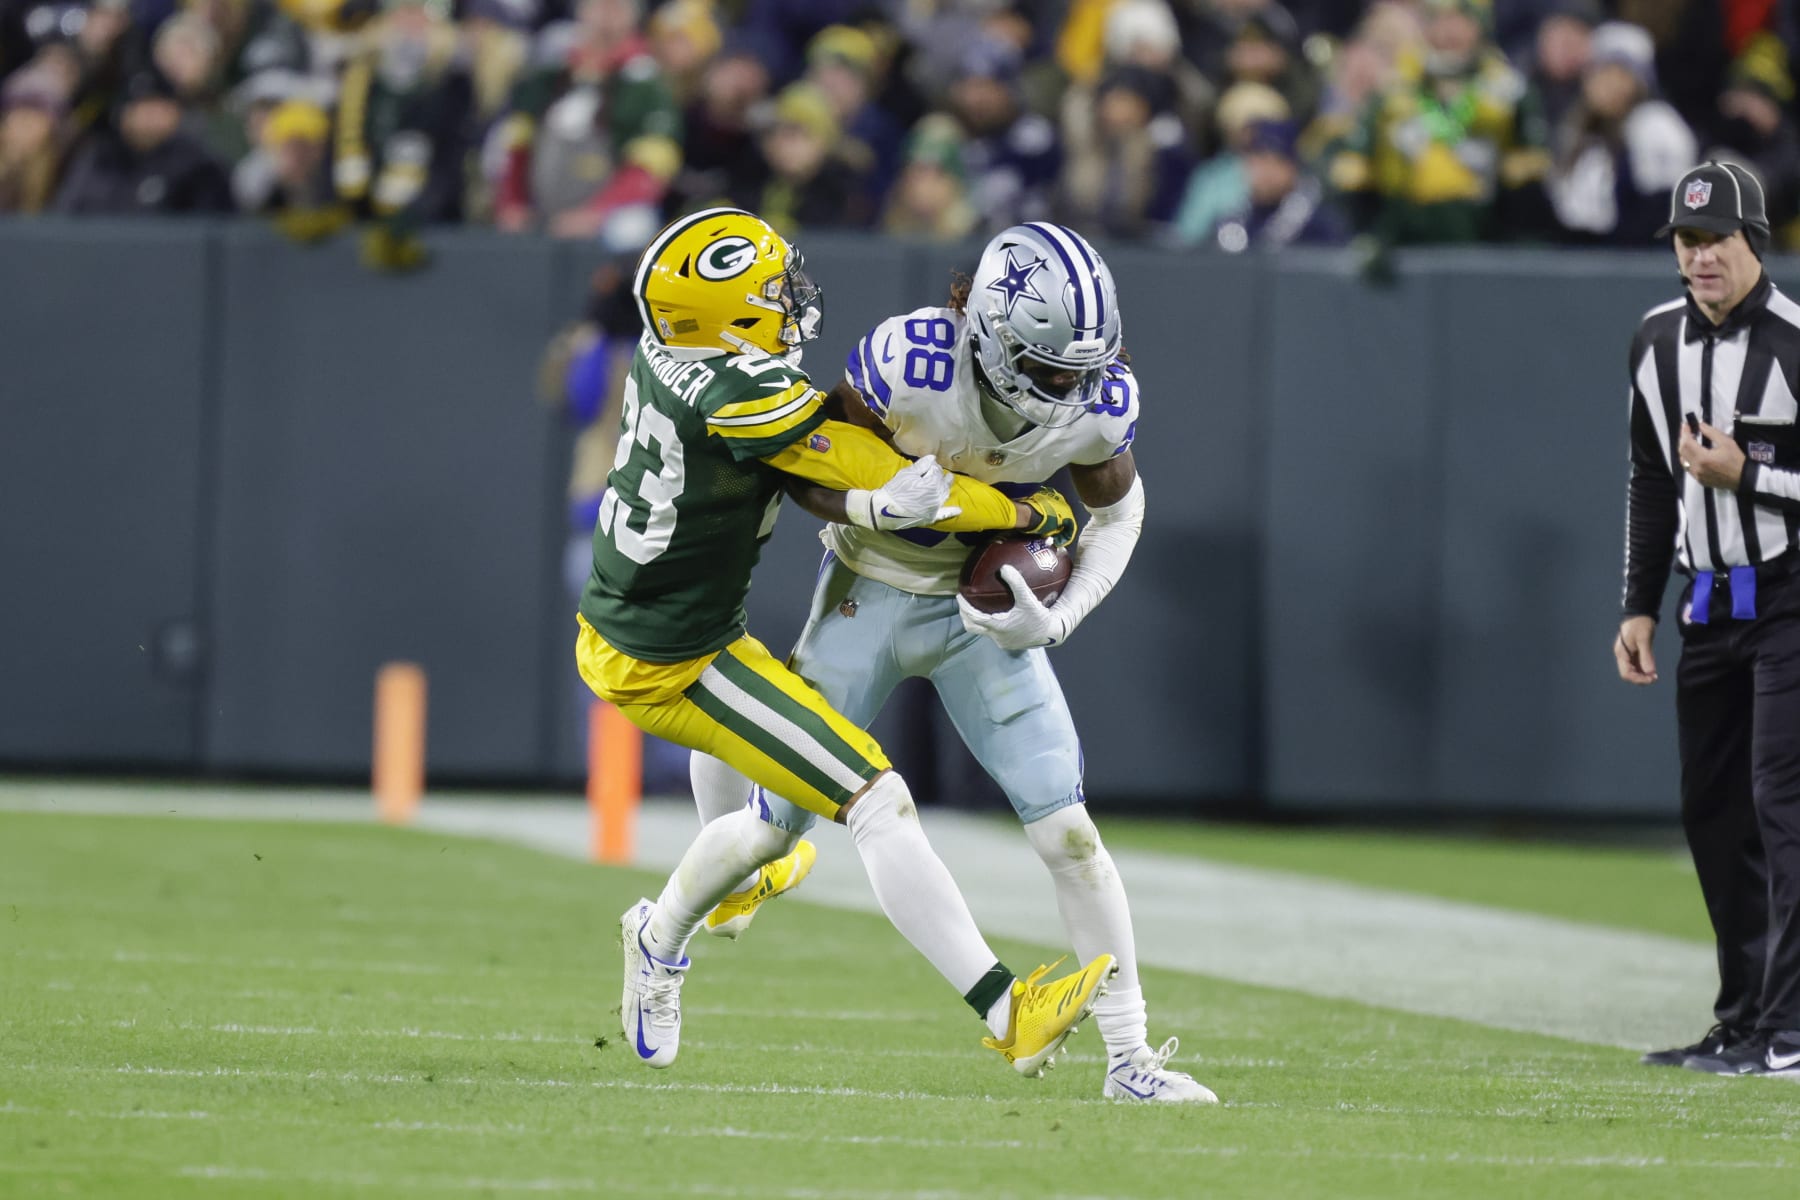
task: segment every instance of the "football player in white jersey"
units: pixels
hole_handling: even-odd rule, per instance
[[[1131,450],[1139,406],[1138,384],[1124,358],[1116,289],[1106,264],[1084,238],[1060,225],[1033,223],[1008,228],[988,244],[973,276],[941,307],[922,308],[884,321],[856,345],[830,403],[843,418],[877,431],[908,456],[934,455],[947,468],[1026,496],[1066,466],[1091,519],[1076,544],[1074,572],[1054,605],[1041,605],[1011,567],[1003,569],[1016,603],[1002,614],[981,613],[956,594],[962,563],[981,541],[923,529],[877,533],[850,523],[844,495],[802,485],[789,490],[794,500],[831,523],[821,535],[828,549],[810,615],[789,664],[848,718],[866,727],[904,676],[929,677],[968,748],[1006,793],[1051,875],[1065,927],[1080,958],[1111,952],[1121,964],[1113,989],[1094,1009],[1109,1054],[1102,1094],[1132,1102],[1214,1102],[1213,1092],[1167,1065],[1178,1041],[1151,1047],[1128,903],[1118,872],[1085,808],[1078,737],[1045,649],[1062,643],[1119,581],[1140,535],[1145,500]],[[791,835],[788,854],[765,863],[745,862],[740,887],[706,919],[709,931],[736,938],[765,900],[794,886],[811,865],[813,848],[797,839],[816,819],[809,812],[750,785],[726,764],[696,753],[691,771],[703,822],[752,805],[770,825]]]

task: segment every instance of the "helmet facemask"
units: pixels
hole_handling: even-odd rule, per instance
[[[973,354],[978,380],[996,401],[1034,425],[1054,429],[1069,425],[1097,401],[1112,354],[1100,341],[1073,343],[1060,354],[1022,340],[998,310],[988,311],[984,323],[1001,351],[1000,362],[984,361],[985,355]]]
[[[822,290],[804,270],[803,257],[798,248],[789,246],[781,272],[768,278],[762,286],[760,293],[749,293],[744,297],[748,304],[780,314],[782,321],[778,334],[781,345],[789,349],[779,356],[793,366],[799,366],[803,344],[818,338],[823,325]]]

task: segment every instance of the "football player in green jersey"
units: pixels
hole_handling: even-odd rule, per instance
[[[645,731],[722,759],[761,786],[848,827],[885,913],[988,1025],[992,1044],[1021,1074],[1038,1075],[1102,994],[1117,965],[1109,953],[1048,984],[1044,967],[1020,981],[998,961],[976,928],[959,891],[923,835],[909,790],[876,743],[745,632],[744,598],[761,545],[771,533],[786,477],[845,492],[848,519],[869,529],[1009,530],[1067,541],[1075,524],[1067,501],[1047,487],[1020,504],[985,484],[943,471],[929,456],[910,463],[869,430],[826,418],[820,395],[797,366],[800,346],[816,334],[823,311],[797,251],[763,221],[738,209],[712,209],[680,219],[659,233],[640,261],[633,285],[646,328],[624,389],[622,436],[596,526],[593,572],[580,605],[577,663],[590,687]],[[707,914],[741,881],[716,869],[777,833],[748,810],[706,824],[656,901],[640,900],[620,918],[624,946],[623,1031],[643,1062],[665,1067],[678,1055],[686,944]]]

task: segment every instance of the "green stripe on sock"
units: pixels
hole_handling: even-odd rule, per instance
[[[1009,991],[1016,977],[998,960],[963,997],[979,1017],[985,1020],[988,1012],[997,1000]]]

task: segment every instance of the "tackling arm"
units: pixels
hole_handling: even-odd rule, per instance
[[[871,496],[908,463],[871,424],[877,419],[853,393],[847,398],[848,385],[840,383],[826,402],[828,412],[847,419],[829,419],[815,431],[815,437],[794,444],[763,460],[790,477],[786,484],[790,495],[802,508],[827,521],[874,529]],[[1043,522],[1043,514],[974,479],[954,474],[947,504],[962,509],[960,515],[930,526],[948,532],[1034,529]]]

